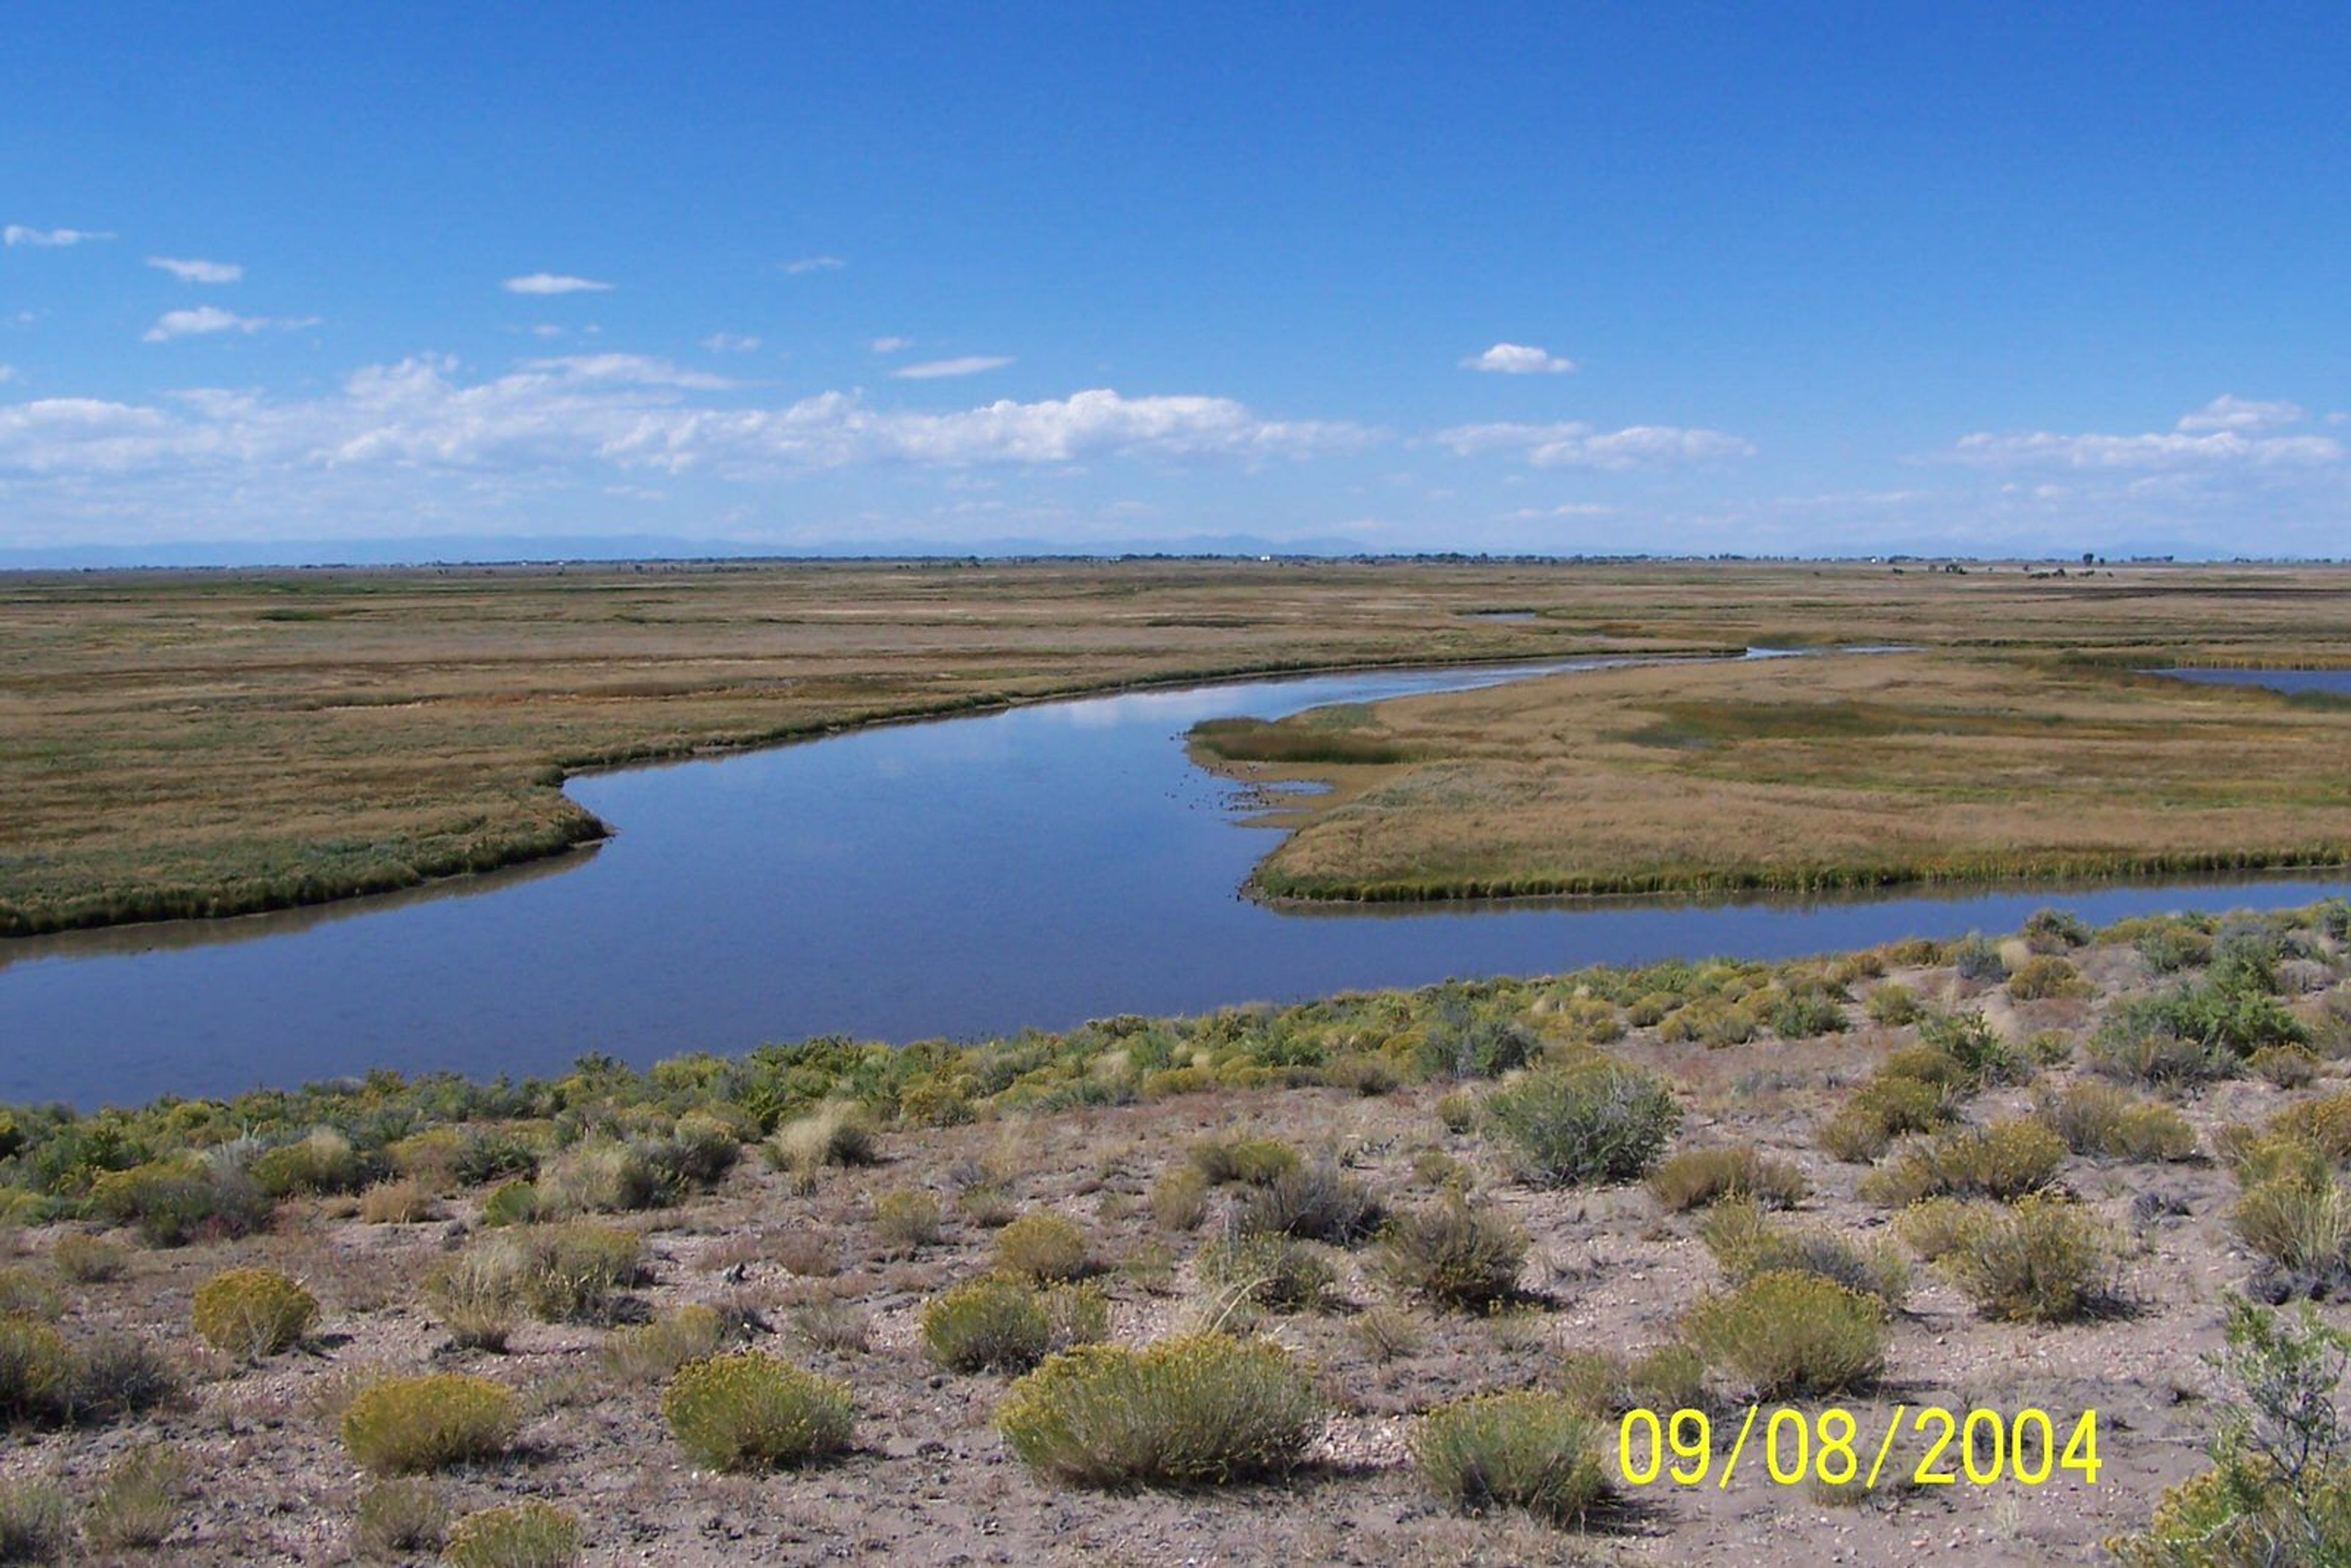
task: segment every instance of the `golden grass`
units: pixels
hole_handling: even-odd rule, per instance
[[[2299,702],[2255,689],[2189,685],[2085,661],[1924,651],[1898,654],[1620,669],[1378,705],[1349,735],[1359,751],[1388,747],[1415,760],[1375,766],[1313,764],[1229,772],[1325,779],[1334,787],[1289,815],[1297,831],[1259,869],[1257,889],[1276,898],[1353,899],[1786,890],[2341,864],[2351,860],[2351,780],[2339,765],[2351,743],[2351,706]]]
[[[1949,576],[1870,566],[1165,562],[748,565],[0,576],[0,795],[10,806],[0,853],[0,935],[308,904],[558,853],[604,831],[558,788],[576,769],[777,741],[848,726],[1147,684],[1306,668],[1715,650],[1749,644],[1897,642],[1943,649],[2068,652],[2113,664],[2351,663],[2351,574],[2318,570],[2143,569],[2063,580],[2009,570]],[[1917,693],[1876,693],[1830,737],[1756,729],[1754,695],[1681,684],[1729,678],[1684,670],[1601,676],[1626,710],[1604,737],[1564,710],[1549,720],[1463,699],[1462,719],[1520,725],[1432,772],[1393,779],[1388,815],[1466,807],[1475,829],[1437,865],[1378,845],[1296,849],[1290,891],[1530,889],[1548,883],[1680,885],[1725,832],[1836,815],[1852,794],[1836,758],[1859,747],[1883,773],[1915,751],[1964,746],[1983,767],[1971,809],[1990,831],[2004,813],[1989,793],[2053,766],[2045,737],[1991,708],[1963,735],[1906,737]],[[2198,726],[2216,747],[2242,732],[2263,765],[2332,737],[2338,715],[2230,694],[2166,694],[2170,704],[2261,718]],[[1656,824],[1648,856],[1588,871],[1543,833],[1548,821],[1590,809],[1595,835],[1639,820],[1687,781],[1699,796]],[[1903,797],[1861,824],[1836,861],[1849,875],[1932,858],[1919,836],[1951,801]],[[2275,854],[2304,847],[2290,781],[2286,799],[2257,800],[2192,843]],[[2126,779],[2141,750],[2168,756],[2158,716],[2136,694],[2137,729],[2102,739],[2097,755]],[[1378,716],[1411,746],[1451,744],[1452,722],[1388,706]],[[1495,766],[1528,737],[1574,764],[1531,783]],[[2101,713],[2109,700],[2087,674],[2043,674]],[[1690,834],[1723,802],[1741,810],[1710,836]],[[1476,619],[1497,607],[1532,611],[1527,622]],[[2249,790],[2261,770],[2239,766],[2222,782]],[[2077,856],[2048,853],[2034,868],[2074,869]],[[2018,862],[1952,860],[1953,874]],[[1531,843],[1496,827],[1515,818],[1535,831]],[[1350,726],[1345,747],[1382,739]]]

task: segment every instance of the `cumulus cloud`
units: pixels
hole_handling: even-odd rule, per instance
[[[869,346],[872,353],[885,355],[901,351],[914,346],[914,339],[900,336],[885,336],[872,340]]]
[[[782,270],[789,275],[799,276],[841,269],[847,266],[845,259],[831,255],[815,255],[802,257],[782,264]]]
[[[2174,428],[2183,432],[2234,431],[2243,433],[2262,433],[2301,423],[2304,410],[2291,402],[2246,400],[2224,393],[2199,410],[2180,418]]]
[[[1438,432],[1433,439],[1462,456],[1499,451],[1515,453],[1535,467],[1583,467],[1614,470],[1753,455],[1757,448],[1742,438],[1708,429],[1641,425],[1604,433],[1581,421],[1542,424],[1502,423],[1459,426]]]
[[[424,471],[577,476],[584,469],[704,471],[740,480],[887,462],[951,468],[993,465],[1061,465],[1099,457],[1264,459],[1300,457],[1361,445],[1374,434],[1349,424],[1267,420],[1233,400],[1202,396],[1127,396],[1104,388],[1033,402],[999,402],[947,413],[877,409],[855,395],[831,392],[781,406],[741,408],[697,404],[691,394],[732,387],[731,382],[653,357],[611,354],[531,361],[490,380],[465,380],[453,359],[427,356],[359,370],[332,395],[282,402],[247,392],[202,389],[150,406],[91,399],[51,399],[0,407],[0,475],[128,477],[217,473],[247,486],[280,476]]]
[[[78,230],[70,228],[42,230],[18,225],[8,225],[0,233],[0,239],[7,246],[29,246],[49,248],[70,247],[83,243],[110,240],[116,237],[112,233]]]
[[[183,282],[209,285],[235,284],[242,279],[245,271],[241,265],[192,258],[183,259],[151,256],[146,261],[149,267],[168,272]]]
[[[507,291],[517,295],[544,297],[560,296],[587,292],[605,292],[613,289],[613,284],[574,276],[540,272],[505,279],[501,287]]]
[[[1483,352],[1463,359],[1459,363],[1464,368],[1489,373],[1517,374],[1567,373],[1577,369],[1573,361],[1554,356],[1539,347],[1498,342]]]
[[[908,365],[891,372],[896,379],[928,380],[963,377],[999,369],[1015,362],[1011,356],[965,356]]]
[[[2080,470],[2142,471],[2156,474],[2244,469],[2291,469],[2341,464],[2346,455],[2340,441],[2325,435],[2277,434],[2303,421],[2304,412],[2294,402],[2247,400],[2226,394],[2179,419],[2171,431],[2134,434],[2068,434],[2046,432],[1973,433],[1959,439],[1944,455],[1953,461],[1991,468],[2060,467]]]
[[[142,340],[155,344],[186,337],[232,333],[250,334],[271,329],[298,329],[319,325],[319,318],[266,318],[246,317],[210,306],[166,312],[142,335]]]
[[[738,335],[719,330],[699,340],[699,346],[713,353],[739,353],[755,351],[761,347],[762,340],[758,336]]]

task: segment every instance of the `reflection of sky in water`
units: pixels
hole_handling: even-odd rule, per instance
[[[641,1061],[834,1031],[885,1040],[980,1036],[1121,1012],[1176,1012],[1361,988],[1721,952],[1776,958],[1898,937],[2012,928],[2052,896],[2031,889],[1859,903],[1467,907],[1294,915],[1268,911],[1236,895],[1268,838],[1238,823],[1239,789],[1188,765],[1179,737],[1199,718],[1245,713],[1270,718],[1320,704],[1491,683],[1505,672],[1335,675],[1113,696],[929,724],[887,727],[800,746],[577,779],[572,792],[618,830],[612,841],[559,873],[516,878],[484,896],[413,898],[214,925],[146,928],[15,946],[0,977],[0,1100],[145,1098],[162,1092],[214,1092],[393,1066],[490,1075],[550,1072],[589,1050]],[[2308,904],[2337,886],[2306,880],[2171,890],[2110,885],[2062,899],[2094,922],[2164,907]]]

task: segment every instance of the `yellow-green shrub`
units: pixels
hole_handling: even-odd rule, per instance
[[[1806,1394],[1834,1394],[1866,1386],[1883,1371],[1888,1333],[1886,1311],[1876,1300],[1810,1272],[1777,1271],[1758,1274],[1732,1291],[1704,1297],[1686,1316],[1683,1330],[1689,1342],[1708,1362],[1734,1368],[1749,1381],[1758,1397],[1767,1399]]]
[[[957,1286],[928,1303],[921,1318],[921,1331],[927,1352],[939,1365],[955,1372],[1027,1371],[1055,1349],[1104,1339],[1108,1330],[1107,1301],[1092,1286],[1062,1286],[1044,1291],[1014,1279],[990,1278]]]
[[[353,1461],[376,1475],[422,1473],[502,1455],[511,1443],[517,1422],[517,1399],[510,1390],[486,1379],[463,1375],[446,1374],[382,1380],[362,1390],[345,1409],[340,1426],[340,1441]]]
[[[1324,1408],[1309,1373],[1277,1344],[1211,1334],[1168,1341],[1139,1350],[1088,1345],[1053,1357],[1012,1385],[997,1420],[1018,1458],[1047,1477],[1081,1486],[1211,1485],[1284,1473],[1297,1465],[1323,1425]]]
[[[1745,1197],[1770,1207],[1792,1207],[1809,1195],[1810,1187],[1802,1174],[1790,1164],[1765,1156],[1751,1144],[1685,1151],[1661,1163],[1647,1179],[1651,1190],[1667,1209],[1678,1212],[1729,1198]]]
[[[2020,1117],[1980,1128],[1967,1127],[1915,1142],[1861,1183],[1862,1197],[1896,1208],[1933,1196],[1983,1197],[2007,1201],[2048,1186],[2068,1152],[2063,1139],[2039,1122]]]
[[[1380,1270],[1397,1289],[1442,1307],[1477,1310],[1508,1299],[1517,1289],[1529,1244],[1525,1234],[1502,1216],[1457,1199],[1436,1207],[1400,1214],[1381,1233]]]
[[[704,1360],[682,1369],[664,1394],[662,1409],[674,1438],[695,1462],[716,1471],[785,1467],[833,1454],[849,1447],[856,1413],[846,1385],[806,1372],[765,1353],[744,1351]]]
[[[2114,1301],[2115,1249],[2112,1237],[2093,1218],[2069,1204],[2027,1197],[2011,1208],[1994,1210],[1965,1227],[1938,1266],[1989,1319],[2059,1323],[2089,1315]]]
[[[568,1568],[580,1560],[582,1533],[578,1519],[549,1503],[532,1500],[478,1511],[461,1520],[450,1532],[442,1560],[455,1568]]]
[[[289,1277],[273,1270],[248,1269],[225,1271],[198,1289],[193,1296],[193,1324],[199,1336],[215,1348],[228,1354],[256,1359],[279,1352],[298,1342],[314,1324],[319,1311],[316,1298]]]
[[[1422,1485],[1439,1500],[1461,1512],[1480,1513],[1498,1508],[1519,1508],[1558,1526],[1579,1524],[1609,1496],[1610,1486],[1600,1456],[1601,1425],[1561,1396],[1518,1391],[1468,1399],[1433,1410],[1416,1426],[1411,1440],[1411,1455]]]
[[[1038,1282],[1075,1280],[1089,1270],[1090,1260],[1084,1235],[1073,1222],[1060,1215],[1048,1212],[1032,1212],[1015,1219],[998,1233],[994,1249],[997,1270],[1010,1277]]]

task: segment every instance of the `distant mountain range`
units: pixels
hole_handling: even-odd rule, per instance
[[[1245,534],[1145,538],[1089,542],[1010,538],[952,544],[928,539],[880,539],[837,545],[791,545],[632,534],[581,536],[454,535],[403,538],[197,541],[128,545],[0,548],[0,570],[67,570],[146,568],[364,567],[538,562],[777,559],[807,559],[1164,556],[1241,558],[1262,557],[1445,556],[1455,552],[1369,550],[1358,540],[1336,537],[1277,541]],[[1753,557],[1766,559],[2044,560],[2062,565],[2078,564],[2080,550],[2055,549],[2043,557],[1945,538],[1870,548],[1852,547],[1812,556]],[[2100,563],[2162,559],[2205,561],[2231,559],[2184,541],[2147,540],[2098,549]],[[1586,559],[1646,552],[1497,552],[1494,559]]]

